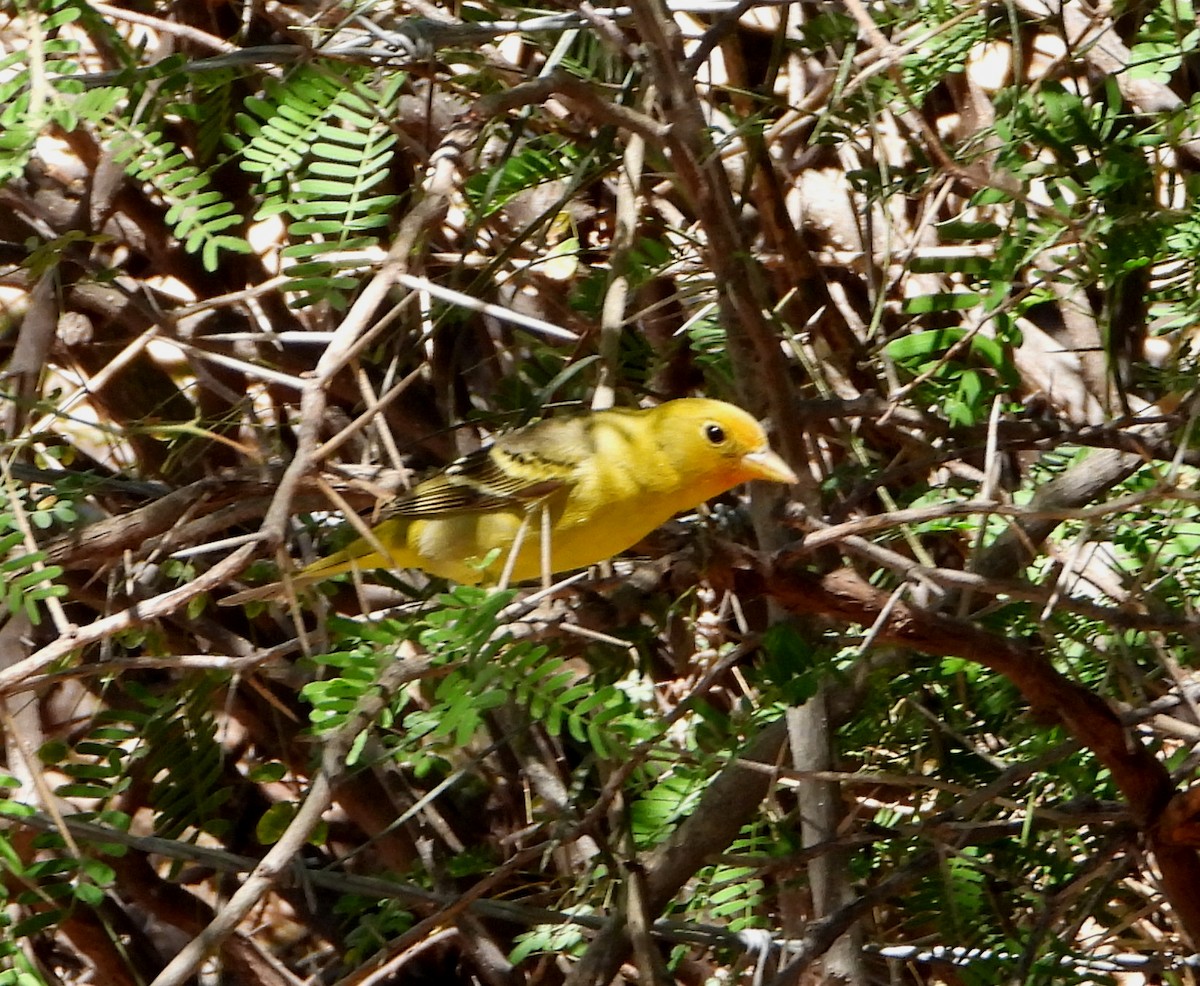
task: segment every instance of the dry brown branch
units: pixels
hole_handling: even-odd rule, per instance
[[[1193,323],[1198,319],[1194,26],[1160,3],[1114,13],[1080,3],[830,5],[728,0],[516,8],[403,2],[353,11],[311,4],[79,3],[15,8],[0,20],[6,129],[0,148],[0,706],[5,914],[19,957],[0,947],[0,978],[27,966],[48,981],[183,982],[210,953],[215,975],[251,983],[473,979],[490,983],[662,981],[667,943],[680,943],[680,981],[832,977],[867,983],[884,944],[1028,942],[1023,956],[994,957],[994,979],[1089,981],[1068,955],[1134,951],[1164,968],[1197,937],[1194,646],[1198,625]],[[407,572],[372,575],[281,608],[211,606],[253,559],[290,571],[325,549],[325,514],[366,532],[393,491],[531,417],[600,404],[642,405],[697,393],[746,403],[804,478],[787,505],[741,490],[656,533],[611,566],[502,603]],[[366,693],[370,710],[322,747],[309,728]],[[905,985],[937,977],[911,956],[888,971]],[[356,729],[352,772],[336,762]],[[408,657],[370,677],[396,647]],[[734,919],[764,933],[737,939]]]

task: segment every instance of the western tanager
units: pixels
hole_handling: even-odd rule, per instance
[[[614,556],[675,515],[750,479],[793,484],[797,476],[770,447],[759,423],[742,409],[716,400],[691,398],[671,401],[646,410],[612,409],[540,421],[498,437],[491,445],[458,460],[387,505],[372,532],[379,547],[363,538],[299,571],[291,580],[298,587],[353,569],[418,569],[462,583],[499,580],[506,570],[512,582],[538,577],[546,567],[552,573],[584,567]],[[245,591],[222,601],[229,604],[280,595],[280,584]],[[518,540],[515,558],[507,558]]]

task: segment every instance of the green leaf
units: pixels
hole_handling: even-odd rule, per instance
[[[74,885],[74,897],[87,907],[96,908],[102,906],[106,896],[103,890],[90,883],[82,882]]]
[[[975,292],[946,292],[937,294],[913,296],[905,299],[901,310],[908,314],[925,314],[965,310],[979,306],[982,302],[982,296]]]
[[[291,803],[277,802],[269,807],[260,818],[255,828],[255,834],[259,843],[265,845],[273,845],[284,833],[296,815],[297,806]]]
[[[937,329],[913,333],[897,338],[885,346],[884,353],[890,358],[898,362],[917,361],[926,361],[932,357],[940,357],[943,353],[966,336],[965,329]]]

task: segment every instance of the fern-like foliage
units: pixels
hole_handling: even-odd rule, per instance
[[[196,128],[194,146],[197,162],[206,165],[223,161],[229,134],[235,126],[235,116],[237,109],[234,86],[239,77],[232,69],[198,76],[192,82],[188,99],[177,100],[170,106],[170,112],[176,113]]]
[[[52,126],[70,133],[83,122],[97,123],[112,111],[124,97],[123,90],[115,87],[100,87],[86,91],[71,77],[79,71],[80,42],[63,34],[80,16],[79,8],[52,0],[36,8],[25,11],[26,17],[36,19],[36,32],[30,43],[39,47],[44,69],[35,82],[30,70],[30,51],[16,51],[0,60],[0,184],[20,176],[29,160],[38,137]]]
[[[465,184],[464,192],[478,219],[482,219],[500,210],[517,194],[544,183],[557,180],[581,165],[582,157],[577,146],[560,138],[548,136],[540,140],[535,140],[498,162],[493,169],[473,175]]]
[[[87,88],[71,78],[78,73],[79,42],[62,34],[83,12],[51,0],[31,12],[46,71],[32,78],[24,51],[0,58],[0,182],[19,176],[28,163],[38,137],[52,127],[70,132],[85,123],[95,127],[98,140],[167,208],[166,222],[187,251],[199,254],[206,269],[215,270],[224,256],[252,252],[238,230],[251,220],[244,207],[228,198],[213,176],[235,156],[243,171],[257,179],[255,218],[286,217],[292,242],[284,251],[297,308],[323,300],[341,308],[357,282],[343,270],[362,262],[336,256],[378,245],[400,196],[385,188],[391,178],[396,137],[387,124],[406,79],[397,73],[379,80],[367,70],[338,66],[334,72],[317,63],[300,66],[281,80],[267,79],[262,95],[247,98],[238,111],[234,85],[242,76],[232,68],[213,73],[193,73],[183,58],[170,58],[115,85]],[[126,41],[114,33],[107,39],[117,57],[133,66],[139,59]],[[181,118],[196,130],[193,141],[175,140],[168,128]],[[162,83],[152,91],[145,86],[151,74]]]
[[[284,80],[269,79],[264,83],[264,97],[249,97],[245,102],[246,113],[237,113],[236,120],[244,137],[231,138],[230,143],[241,154],[243,170],[258,177],[269,194],[284,196],[288,191],[285,181],[301,170],[313,144],[322,134],[332,128],[338,102],[346,87],[339,80],[313,66],[301,66]],[[281,198],[277,203],[264,205],[261,213],[269,215],[287,209],[287,202]]]
[[[198,678],[179,688],[158,694],[131,682],[126,690],[132,700],[129,708],[108,710],[97,716],[89,732],[71,750],[51,749],[42,752],[71,779],[55,792],[62,797],[95,799],[109,824],[113,823],[108,804],[134,782],[148,785],[147,801],[153,807],[155,832],[167,838],[197,837],[201,831],[217,836],[228,829],[228,819],[222,819],[221,808],[230,792],[222,782],[222,757],[216,734],[213,696],[217,681]]]
[[[166,221],[189,252],[200,252],[206,270],[216,270],[223,251],[248,254],[252,249],[244,238],[224,232],[243,223],[234,206],[213,185],[210,171],[199,167],[187,154],[159,132],[125,126],[113,143],[114,154],[130,175],[150,185],[168,205]]]
[[[245,240],[226,231],[244,222],[233,205],[213,187],[210,175],[158,129],[144,126],[128,114],[142,83],[86,88],[74,78],[79,71],[80,42],[64,32],[86,12],[80,7],[49,1],[25,12],[29,21],[30,47],[38,47],[42,68],[34,79],[28,52],[13,53],[0,61],[0,153],[0,183],[19,176],[28,163],[38,137],[54,127],[69,133],[84,123],[96,126],[99,139],[110,147],[131,176],[149,185],[168,207],[167,222],[189,251],[200,253],[207,269],[215,270],[222,252],[248,253],[251,249]],[[132,65],[136,60],[129,46],[116,33],[105,31],[110,45]],[[160,71],[183,70],[181,59],[170,60]],[[96,20],[94,12],[86,11],[91,22]]]
[[[377,900],[347,893],[334,905],[333,914],[346,925],[347,964],[363,963],[390,941],[409,929],[414,924],[412,914],[394,899]]]
[[[34,848],[39,850],[39,858],[31,862],[25,861],[6,835],[0,832],[0,872],[7,873],[6,884],[21,888],[11,896],[12,902],[26,908],[26,917],[15,921],[7,911],[0,920],[0,983],[21,986],[40,986],[43,982],[36,967],[29,963],[29,956],[16,942],[58,925],[72,908],[79,905],[89,908],[99,907],[104,901],[107,889],[115,883],[115,869],[101,857],[121,855],[123,847],[108,845],[92,847],[79,856],[68,848],[59,832],[48,832],[34,838]],[[0,799],[0,816],[19,821],[34,814],[34,809],[22,801],[5,797]],[[19,781],[6,774],[0,774],[0,791],[19,787]],[[105,822],[128,828],[128,818],[122,821],[109,817]]]
[[[515,964],[519,963],[532,956],[541,954],[562,955],[576,955],[582,953],[587,943],[584,930],[580,925],[571,923],[539,925],[516,937],[516,945],[509,954],[509,960]],[[578,913],[583,909],[574,909],[574,913]],[[567,909],[565,913],[572,913],[572,909]]]
[[[361,83],[362,72],[338,80],[316,65],[300,67],[282,82],[272,80],[265,86],[265,96],[248,99],[237,121],[245,136],[230,140],[239,151],[243,170],[257,177],[263,202],[255,218],[283,215],[291,219],[290,234],[297,240],[283,250],[296,308],[324,300],[341,309],[357,279],[341,272],[347,262],[327,255],[362,250],[377,245],[400,196],[380,190],[390,178],[396,136],[386,122],[405,81],[396,75],[376,90]]]
[[[379,667],[400,639],[416,639],[440,664],[451,666],[434,687],[429,708],[406,710],[401,696],[385,720],[401,722],[404,730],[393,751],[419,770],[446,751],[466,747],[485,728],[487,713],[510,701],[552,736],[568,736],[604,761],[619,758],[636,742],[652,735],[631,699],[618,686],[582,680],[544,645],[514,639],[503,628],[500,614],[512,595],[463,586],[436,598],[437,607],[412,624],[380,623],[367,630],[354,624],[332,627],[353,632],[349,648],[317,657],[319,663],[337,674],[306,686],[301,695],[313,705],[312,722],[321,732],[343,725],[358,700],[375,686]]]
[[[17,511],[21,512],[33,528],[45,530],[56,523],[72,523],[76,518],[73,504],[69,499],[52,496],[47,497],[44,503],[34,503],[32,491],[20,488],[0,489],[0,582],[3,607],[11,614],[24,614],[34,626],[41,624],[43,604],[47,599],[65,595],[68,588],[55,582],[64,574],[61,566],[45,564],[46,553],[40,550],[29,552],[24,549],[25,536],[17,520]]]

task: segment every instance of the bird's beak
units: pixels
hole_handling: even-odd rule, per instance
[[[768,448],[761,450],[749,453],[742,457],[742,461],[749,473],[751,478],[786,484],[797,484],[798,479],[794,472],[782,458]]]

